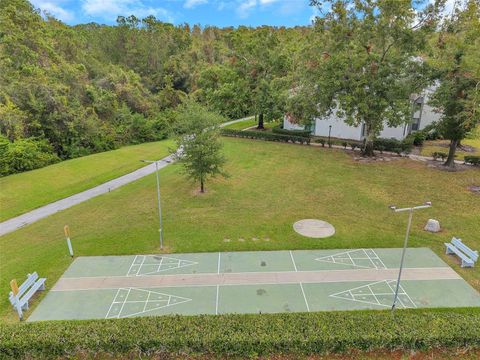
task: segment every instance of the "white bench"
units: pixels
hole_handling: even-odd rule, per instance
[[[472,250],[459,239],[453,237],[450,243],[444,243],[446,247],[446,254],[455,254],[462,260],[461,267],[473,267],[479,256],[477,251]]]
[[[29,306],[28,302],[35,293],[39,290],[45,290],[45,284],[46,278],[39,278],[38,274],[36,272],[27,275],[27,280],[19,286],[17,295],[12,292],[9,293],[9,299],[12,305],[17,312],[20,319],[23,319],[23,310],[28,310]]]

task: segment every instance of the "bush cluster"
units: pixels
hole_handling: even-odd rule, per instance
[[[230,315],[210,316],[171,316],[130,318],[110,320],[64,321],[0,325],[0,358],[45,358],[72,357],[76,354],[82,354],[85,358],[100,353],[117,355],[135,352],[138,356],[156,354],[189,356],[201,354],[205,355],[214,354],[218,357],[253,357],[280,354],[326,354],[335,352],[378,350],[425,350],[437,348],[480,347],[480,310],[475,308],[463,309],[427,310],[423,309],[391,311],[368,311],[334,312]]]
[[[307,137],[311,137],[311,132],[308,130],[290,130],[284,129],[279,126],[276,126],[272,128],[272,132],[278,134],[288,135],[295,136]]]
[[[480,156],[464,156],[464,162],[467,164],[475,165],[476,166],[480,166]]]
[[[55,154],[53,152],[51,145],[45,140],[41,140],[33,138],[21,139],[11,142],[5,137],[0,134],[0,176],[31,170],[45,166],[60,161],[59,157]]]
[[[448,154],[444,152],[434,152],[431,154],[434,160],[441,159],[443,162],[448,156]]]
[[[308,137],[288,135],[278,134],[273,133],[264,131],[240,131],[229,129],[222,129],[221,134],[225,136],[255,139],[259,139],[269,141],[288,142],[304,144],[310,144],[310,138]]]
[[[391,138],[379,138],[374,140],[374,149],[383,152],[383,151],[394,152],[398,154],[403,153],[409,153],[413,146],[413,138],[407,138],[402,141]]]

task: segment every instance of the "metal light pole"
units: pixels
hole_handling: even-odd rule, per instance
[[[407,208],[403,208],[397,209],[396,206],[390,206],[390,209],[396,212],[400,212],[409,211],[409,216],[408,223],[404,243],[399,271],[396,287],[394,298],[391,310],[395,310],[396,302],[397,302],[399,289],[404,262],[405,255],[408,242],[411,225],[414,211],[419,209],[430,208],[433,204],[430,202],[426,202],[425,204],[413,207]]]
[[[159,224],[160,228],[159,229],[160,245],[160,249],[163,249],[163,228],[162,215],[161,202],[160,187],[159,172],[158,165],[158,161],[145,160],[141,160],[141,162],[148,163],[155,163],[156,172],[157,196],[158,205],[159,217]]]
[[[331,135],[331,131],[332,125],[329,125],[329,129],[328,142],[329,147],[331,147],[331,139],[330,141]]]

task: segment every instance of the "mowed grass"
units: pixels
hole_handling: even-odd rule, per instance
[[[225,129],[238,130],[242,130],[250,128],[258,125],[258,120],[255,120],[255,118],[249,118],[249,119],[231,124],[224,127]],[[264,125],[265,129],[271,129],[271,128],[280,124],[279,122],[272,121],[270,122],[264,122]]]
[[[467,189],[472,184],[480,185],[480,169],[451,173],[428,168],[425,163],[402,159],[390,162],[360,163],[353,160],[351,154],[341,150],[249,140],[224,138],[224,149],[228,159],[227,170],[231,177],[206,182],[207,193],[200,196],[196,190],[198,186],[184,179],[179,165],[172,165],[160,171],[166,252],[187,252],[334,248],[389,248],[402,246],[407,219],[407,213],[392,213],[387,205],[407,206],[416,205],[428,200],[433,202],[433,208],[415,213],[409,246],[431,248],[476,288],[480,290],[480,268],[460,269],[457,258],[444,256],[444,242],[457,235],[474,249],[480,249],[480,197]],[[0,238],[0,293],[7,294],[9,290],[8,280],[15,278],[22,280],[27,273],[34,271],[48,278],[46,286],[51,287],[71,262],[63,236],[63,225],[69,224],[76,255],[100,255],[158,253],[158,224],[154,174],[126,186],[83,203]],[[303,218],[317,218],[333,223],[337,232],[333,237],[321,240],[301,237],[292,230],[292,223]],[[0,317],[7,321],[17,321],[5,295],[0,300]],[[428,218],[438,219],[444,229],[441,233],[433,234],[422,230]]]
[[[139,160],[144,159],[160,159],[168,154],[168,148],[174,144],[171,140],[148,143],[138,145],[128,146],[112,151],[100,153],[65,161],[42,168],[27,172],[0,178],[0,222],[55,201],[90,188],[144,166]]]
[[[421,155],[426,156],[431,156],[433,152],[442,152],[448,154],[449,150],[448,146],[450,142],[447,140],[438,140],[434,141],[426,141],[423,146],[421,150]],[[474,152],[468,152],[457,149],[456,154],[457,155],[456,159],[463,160],[465,156],[480,156],[480,138],[476,139],[466,139],[462,140],[462,144],[470,146],[476,149]]]

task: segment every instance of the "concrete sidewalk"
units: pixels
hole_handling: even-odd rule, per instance
[[[65,198],[46,205],[16,217],[10,219],[0,223],[0,236],[4,235],[55,213],[63,210],[102,194],[107,193],[124,185],[144,177],[155,172],[155,164],[153,163],[146,166],[92,188]],[[159,169],[163,168],[173,161],[171,157],[168,156],[158,161]]]

